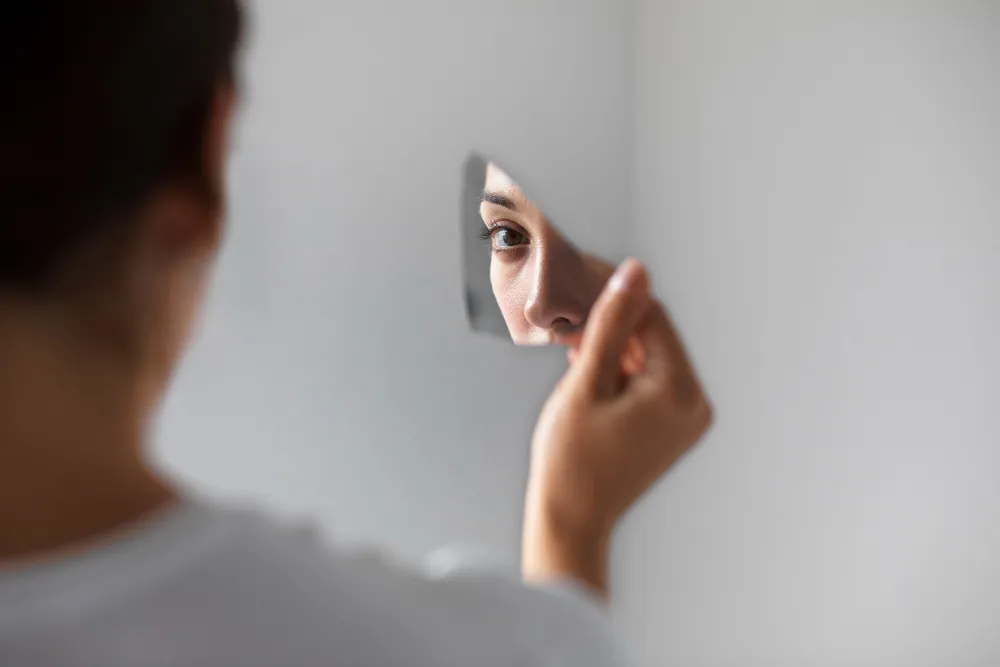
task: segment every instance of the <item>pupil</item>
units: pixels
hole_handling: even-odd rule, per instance
[[[498,237],[499,245],[503,247],[509,247],[519,244],[520,234],[512,230],[504,229],[499,230]]]

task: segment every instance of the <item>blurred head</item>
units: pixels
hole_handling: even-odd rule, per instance
[[[613,267],[576,249],[526,196],[519,186],[494,163],[487,166],[480,213],[485,226],[483,238],[490,242],[492,255],[490,275],[493,291],[514,342],[521,345],[571,344],[578,338],[590,310],[613,271]]]
[[[63,323],[75,340],[134,369],[149,399],[159,396],[187,340],[222,234],[226,140],[235,98],[234,62],[242,27],[238,0],[41,0],[12,3],[0,22],[0,61],[5,101],[0,111],[0,190],[0,318],[8,328],[46,319]]]

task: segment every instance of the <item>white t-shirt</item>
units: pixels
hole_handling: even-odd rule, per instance
[[[330,550],[308,532],[285,526],[252,511],[185,502],[110,544],[72,558],[15,569],[0,567],[0,664],[4,667],[257,667],[365,666],[376,667],[479,667],[546,666],[603,667],[622,664],[613,647],[610,626],[599,603],[585,589],[571,585],[545,590],[529,588],[512,579],[477,571],[416,571],[373,557]]]

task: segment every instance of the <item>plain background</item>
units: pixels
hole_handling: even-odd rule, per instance
[[[615,260],[628,251],[648,261],[719,409],[717,429],[629,518],[614,549],[614,614],[624,636],[648,666],[1000,665],[1000,353],[1000,6],[997,2],[758,2],[577,0],[370,2],[258,1],[243,115],[232,170],[232,226],[204,328],[172,394],[158,431],[159,457],[186,479],[217,494],[250,496],[285,512],[314,515],[337,538],[378,542],[410,558],[448,542],[476,542],[515,559],[530,432],[539,407],[564,365],[558,350],[524,350],[468,332],[463,309],[457,200],[465,152],[476,148],[500,159],[574,240]]]
[[[636,639],[650,665],[887,666],[1000,665],[1000,165],[1000,3],[996,2],[640,2],[636,114],[635,248],[649,259],[720,408],[716,433],[633,518],[619,545],[620,622]]]

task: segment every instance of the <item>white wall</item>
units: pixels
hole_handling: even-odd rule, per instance
[[[642,0],[638,13],[635,245],[651,263],[719,406],[716,432],[640,509],[624,531],[617,553],[618,619],[650,666],[1000,665],[1000,354],[1000,4],[993,2],[722,2],[706,0]]]
[[[248,88],[233,166],[231,232],[203,333],[179,378],[158,430],[159,456],[186,479],[220,493],[254,496],[282,510],[316,515],[338,538],[374,540],[412,557],[450,541],[476,542],[515,559],[529,440],[535,416],[565,362],[557,350],[527,351],[469,333],[463,308],[458,226],[462,163],[471,148],[493,154],[558,204],[560,218],[574,218],[573,193],[604,192],[595,209],[574,222],[581,237],[617,253],[624,240],[622,231],[593,221],[621,220],[628,206],[631,126],[631,14],[628,6],[614,0],[333,2],[326,0],[260,0],[255,7],[255,34],[247,70]]]

